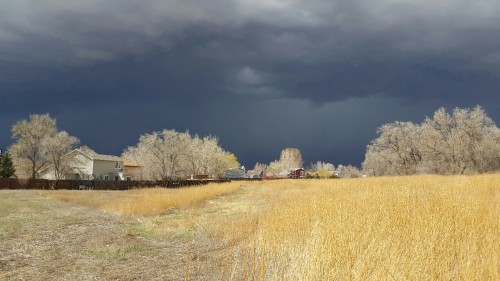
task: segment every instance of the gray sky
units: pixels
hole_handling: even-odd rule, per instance
[[[315,161],[360,165],[367,145],[380,125],[397,120],[421,121],[442,106],[447,108],[483,106],[496,123],[500,122],[500,2],[489,0],[474,1],[452,0],[443,1],[377,0],[320,0],[298,1],[276,0],[214,0],[210,1],[128,0],[36,0],[12,1],[0,0],[0,148],[11,145],[10,129],[14,122],[35,113],[49,113],[58,120],[58,127],[81,139],[83,143],[101,153],[120,154],[127,146],[136,144],[140,135],[165,128],[218,136],[224,148],[236,154],[242,163],[251,167],[256,161],[269,162],[277,158],[282,148],[292,146],[300,148],[307,163]]]

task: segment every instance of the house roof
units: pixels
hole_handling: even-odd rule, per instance
[[[117,156],[110,155],[96,154],[93,157],[94,160],[108,161],[119,162],[123,162],[123,159]]]
[[[286,176],[293,172],[300,170],[304,170],[305,172],[305,169],[303,168],[290,168],[292,169],[287,169],[280,172],[279,175]]]
[[[121,158],[117,156],[109,155],[99,154],[93,151],[84,151],[80,149],[76,149],[73,151],[76,151],[92,159],[93,160],[110,161],[117,162],[122,162],[125,161]],[[71,152],[67,154],[71,154]]]

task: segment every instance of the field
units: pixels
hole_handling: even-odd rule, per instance
[[[149,189],[125,191],[68,191],[0,190],[0,280],[500,280],[500,174],[471,176],[424,176],[329,180],[283,180],[255,182],[236,182],[180,189]]]

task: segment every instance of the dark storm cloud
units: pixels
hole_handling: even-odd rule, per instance
[[[500,5],[493,1],[447,1],[439,4],[434,1],[278,1],[156,1],[29,1],[4,3],[0,11],[0,57],[4,73],[11,63],[17,62],[29,69],[33,67],[50,67],[49,73],[85,68],[92,69],[94,65],[141,58],[164,60],[165,75],[191,67],[218,62],[215,66],[199,70],[227,72],[225,77],[215,77],[215,82],[231,91],[251,93],[278,93],[296,98],[326,101],[340,100],[353,96],[366,96],[378,93],[393,95],[425,95],[431,92],[450,92],[462,87],[447,87],[448,81],[441,82],[439,72],[447,79],[455,81],[457,75],[467,75],[464,84],[491,83],[499,73],[500,61],[500,37],[496,36],[500,20],[496,15]],[[259,83],[247,83],[241,80],[241,74],[245,69],[252,72],[255,78],[265,74],[266,79],[258,78]],[[485,73],[486,77],[469,78],[475,73]],[[7,72],[2,80],[10,83]],[[37,80],[38,76],[25,78]],[[49,78],[49,84],[56,80]],[[130,63],[129,68],[138,64]],[[133,70],[129,75],[136,75]]]
[[[348,151],[356,150],[354,163],[359,162],[366,144],[382,121],[393,121],[380,112],[399,105],[407,111],[399,111],[398,119],[423,117],[440,107],[484,105],[492,117],[499,118],[500,106],[500,39],[498,35],[500,23],[500,2],[496,1],[324,0],[309,1],[289,0],[217,0],[209,1],[163,0],[86,0],[0,1],[0,88],[2,131],[7,131],[13,120],[24,118],[30,113],[50,112],[64,121],[58,122],[68,130],[79,125],[80,138],[97,147],[100,141],[87,136],[93,129],[83,129],[91,121],[113,124],[113,119],[127,120],[128,133],[114,143],[124,146],[133,144],[139,134],[171,126],[181,130],[188,128],[196,132],[218,134],[227,147],[255,161],[258,156],[265,158],[282,146],[298,145],[315,158],[323,153],[337,159],[347,159]],[[342,125],[343,133],[336,134],[327,130],[340,116],[350,115],[350,121]],[[330,152],[318,152],[313,145],[320,138],[316,131],[335,141],[323,144]],[[299,119],[296,130],[305,134],[293,134],[279,127],[293,118]],[[248,130],[238,136],[230,132],[243,127]],[[411,105],[420,110],[408,116]],[[365,134],[348,130],[358,126]],[[341,110],[338,104],[347,105],[350,111]],[[96,113],[99,118],[87,117],[89,112]],[[376,105],[370,114],[368,102]],[[252,134],[273,136],[253,138]],[[135,114],[121,116],[124,110]],[[8,142],[3,133],[0,141]],[[249,152],[254,145],[260,150]]]

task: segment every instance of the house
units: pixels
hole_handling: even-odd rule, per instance
[[[144,167],[136,161],[128,160],[124,160],[124,164],[123,165],[124,169],[123,171],[125,179],[126,180],[130,181],[131,180],[147,180],[148,178],[144,173],[143,169]]]
[[[246,177],[252,179],[256,179],[263,178],[264,176],[264,171],[248,170],[246,174]]]
[[[304,178],[305,176],[305,169],[301,168],[291,168],[293,169],[288,169],[281,172],[279,175],[280,178],[292,178],[296,179],[297,178]]]
[[[230,168],[225,171],[224,176],[225,178],[232,179],[241,178],[245,178],[246,170],[244,166],[240,166],[242,167],[234,168]]]
[[[104,181],[113,180],[117,181],[120,180],[133,179],[134,175],[124,173],[124,160],[117,156],[99,154],[89,150],[75,149],[64,156],[65,166],[63,179],[70,180],[106,180]],[[49,179],[55,179],[54,167],[48,167],[39,172],[40,178]],[[134,166],[130,166],[131,169]]]

